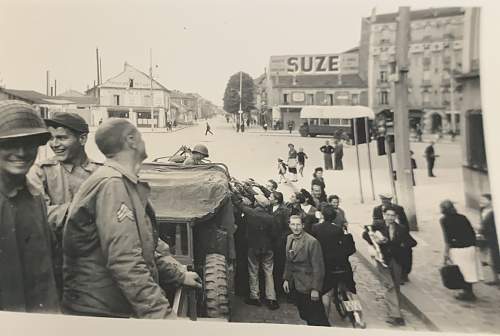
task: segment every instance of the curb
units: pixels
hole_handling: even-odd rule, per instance
[[[411,299],[401,291],[400,292],[402,301],[402,305],[406,306],[406,308],[419,318],[429,329],[431,331],[442,331],[425,313],[424,311],[420,309],[417,305],[413,303]],[[378,278],[380,278],[379,274],[372,262],[358,249],[356,252],[356,255],[361,262]],[[406,284],[407,286],[412,284]]]

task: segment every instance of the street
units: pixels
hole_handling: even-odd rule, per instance
[[[248,129],[243,133],[236,133],[232,125],[221,118],[209,120],[215,135],[204,135],[204,123],[170,133],[155,133],[148,129],[142,129],[146,143],[149,159],[173,154],[182,145],[193,146],[197,143],[202,143],[208,146],[212,162],[224,162],[229,168],[231,175],[243,179],[251,177],[262,183],[271,178],[277,179],[277,158],[287,159],[287,143],[294,143],[297,148],[303,147],[309,158],[306,163],[303,179],[293,185],[289,183],[280,185],[279,190],[283,192],[287,200],[292,191],[302,187],[309,189],[312,172],[315,167],[323,165],[322,158],[319,148],[327,138],[305,138],[297,136],[295,132],[291,135],[281,132],[264,132],[257,126]],[[361,205],[359,199],[354,147],[346,147],[344,161],[345,172],[326,171],[326,181],[335,180],[335,186],[327,181],[327,193],[340,195],[343,207],[347,212],[348,220],[355,225],[360,224],[355,213],[365,213],[371,211],[372,203]],[[357,257],[353,255],[352,262],[355,272],[355,279],[368,328],[384,328],[388,326],[385,322],[384,290],[376,277]],[[282,301],[280,310],[271,312],[265,307],[255,307],[244,304],[241,298],[236,297],[233,302],[232,313],[234,322],[282,323],[303,324],[299,317],[295,306]],[[439,165],[436,174],[450,170],[459,163],[459,152],[455,145],[442,144],[438,148],[441,152],[443,165]],[[385,157],[372,156],[377,189],[380,192],[380,186],[387,177],[387,169]],[[360,147],[360,163],[362,167],[365,199],[370,198],[370,194],[365,145]],[[426,330],[425,324],[405,308],[404,313],[408,325],[403,329],[414,330]],[[90,156],[99,160],[104,159],[97,149],[91,133],[87,147]],[[336,326],[350,327],[349,321],[341,321],[332,306],[332,320]],[[417,173],[417,184],[431,186],[431,182],[424,178],[426,171],[421,169]],[[414,144],[414,152],[423,154],[424,144]],[[417,164],[424,169],[425,161],[417,156]],[[357,245],[366,244],[359,237],[355,236]],[[373,156],[376,149],[372,148]],[[362,206],[363,211],[359,211]]]

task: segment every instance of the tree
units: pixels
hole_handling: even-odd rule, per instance
[[[240,72],[239,72],[232,75],[229,80],[226,87],[224,96],[223,100],[224,104],[224,111],[231,113],[238,113],[239,109],[240,101],[239,93],[240,89]],[[242,111],[249,113],[251,110],[255,108],[254,85],[254,82],[251,76],[243,72],[242,75]]]

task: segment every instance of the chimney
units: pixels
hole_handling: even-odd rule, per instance
[[[57,96],[57,80],[54,80],[54,96]]]

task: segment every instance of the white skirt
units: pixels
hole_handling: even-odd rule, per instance
[[[469,283],[475,283],[483,279],[481,267],[475,245],[470,247],[462,248],[450,248],[449,252],[449,256],[453,264],[458,266],[463,276],[465,281]]]

